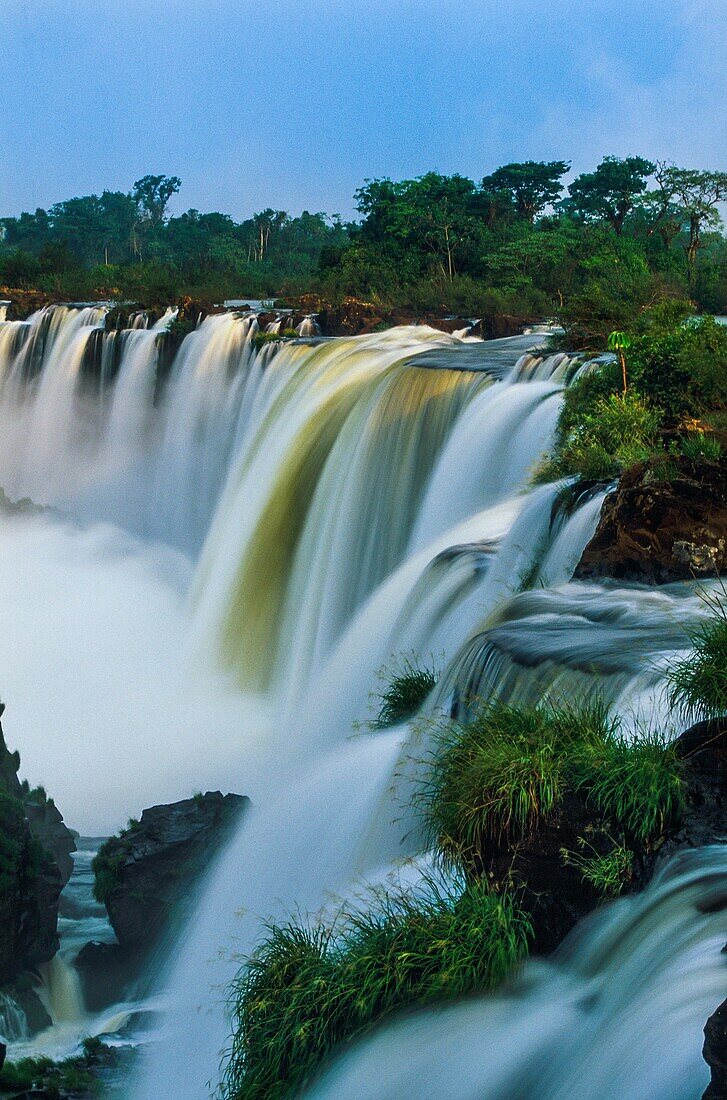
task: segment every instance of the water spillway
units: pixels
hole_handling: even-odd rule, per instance
[[[366,730],[379,671],[403,654],[431,658],[443,674],[429,706],[453,712],[492,690],[517,703],[601,693],[626,715],[661,716],[661,663],[688,645],[688,630],[704,611],[688,585],[656,593],[634,586],[575,584],[572,573],[597,524],[604,491],[565,507],[561,484],[532,488],[531,471],[552,442],[563,388],[580,368],[579,362],[532,348],[538,336],[483,343],[415,326],[353,338],[260,343],[253,313],[210,316],[185,338],[172,358],[166,322],[106,333],[103,309],[54,307],[23,322],[0,322],[0,483],[11,498],[28,496],[57,510],[45,523],[74,521],[85,548],[93,531],[121,530],[160,562],[158,584],[165,585],[177,558],[186,605],[174,630],[185,630],[184,689],[193,707],[202,669],[220,671],[227,717],[219,726],[212,706],[195,721],[197,749],[168,736],[164,711],[181,692],[175,685],[147,712],[133,699],[131,727],[139,727],[133,763],[140,781],[152,787],[156,753],[184,797],[199,787],[200,770],[218,784],[252,794],[255,805],[209,879],[197,912],[159,980],[173,1005],[128,1094],[135,1100],[155,1100],[162,1092],[182,1100],[199,1100],[216,1079],[229,1035],[223,992],[267,920],[329,906],[359,883],[378,879],[422,850],[415,819],[403,806],[411,761],[424,752],[416,729]],[[144,657],[151,694],[164,682],[164,643]],[[138,631],[132,636],[128,661],[137,658]],[[118,672],[110,660],[103,673],[112,684]]]

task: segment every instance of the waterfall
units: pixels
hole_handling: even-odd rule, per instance
[[[663,664],[682,649],[704,609],[689,585],[650,588],[573,582],[573,571],[598,522],[604,490],[566,506],[563,483],[532,488],[531,473],[552,442],[563,390],[584,367],[581,358],[542,353],[537,335],[487,342],[414,325],[347,339],[289,339],[260,343],[254,312],[210,315],[179,343],[168,312],[154,325],[139,315],[126,330],[104,331],[104,308],[49,307],[24,322],[0,321],[0,483],[11,497],[29,495],[62,511],[80,525],[43,545],[107,545],[109,523],[140,539],[162,574],[187,577],[179,559],[195,564],[189,605],[189,668],[169,678],[170,655],[132,655],[164,681],[149,729],[143,708],[134,708],[129,743],[179,752],[173,768],[196,784],[201,752],[217,758],[230,783],[244,780],[256,804],[208,880],[197,912],[160,977],[172,1007],[162,1020],[162,1035],[129,1087],[130,1100],[155,1100],[162,1092],[181,1100],[200,1100],[216,1080],[230,1033],[223,992],[267,920],[320,909],[421,854],[422,842],[406,798],[427,738],[417,723],[369,732],[378,672],[405,654],[431,661],[442,674],[425,710],[465,713],[472,698],[495,692],[517,703],[601,693],[632,721],[667,721],[661,698]],[[196,700],[201,669],[226,675],[225,714],[235,709],[235,743],[212,719],[193,722],[199,749],[164,733],[162,715],[185,683]]]
[[[724,953],[727,852],[722,845],[686,852],[669,863],[642,894],[612,904],[577,927],[549,962],[530,960],[515,987],[487,999],[475,999],[456,1007],[418,1013],[382,1028],[337,1061],[307,1095],[316,1100],[396,1100],[404,1096],[435,1100],[445,1096],[466,1100],[500,1100],[536,1096],[544,1100],[604,1100],[605,1096],[630,1100],[696,1100],[709,1081],[709,1071],[701,1056],[704,1023],[724,997],[726,972]]]
[[[0,1041],[7,1045],[27,1039],[29,1032],[28,1024],[25,1012],[9,994],[0,993]]]

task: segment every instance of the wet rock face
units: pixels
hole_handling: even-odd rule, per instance
[[[596,533],[584,552],[575,573],[577,578],[609,577],[654,584],[727,573],[727,463],[701,460],[697,462],[681,457],[670,458],[666,461],[650,461],[625,472],[617,488],[605,501]]]
[[[703,1049],[703,1056],[711,1070],[711,1081],[703,1095],[703,1100],[723,1100],[727,1095],[727,1000],[725,1000],[708,1020],[704,1030],[705,1038]]]
[[[53,957],[59,946],[57,930],[59,896],[72,867],[70,852],[76,848],[73,839],[55,805],[46,799],[36,804],[30,804],[17,775],[19,757],[8,751],[0,728],[0,986],[24,971]]]
[[[159,937],[174,922],[183,921],[193,906],[196,895],[195,881],[208,867],[249,803],[249,799],[233,794],[223,796],[218,790],[169,805],[159,805],[143,811],[140,821],[118,837],[111,838],[100,851],[94,863],[97,892],[105,902],[111,924],[122,948],[137,951],[152,948]]]

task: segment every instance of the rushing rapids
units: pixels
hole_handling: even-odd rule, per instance
[[[684,646],[703,608],[688,585],[659,590],[571,582],[573,571],[597,523],[603,492],[566,505],[561,485],[530,488],[531,470],[552,442],[562,390],[581,368],[579,361],[531,350],[539,335],[484,343],[415,326],[354,338],[258,344],[255,315],[230,313],[209,317],[187,336],[170,362],[167,316],[151,329],[143,317],[127,330],[105,332],[103,307],[53,307],[25,321],[0,323],[0,484],[12,499],[27,495],[74,518],[85,541],[99,523],[115,525],[161,555],[174,551],[195,564],[188,617],[191,692],[201,668],[223,669],[230,708],[240,716],[235,762],[199,724],[200,753],[188,756],[189,782],[198,783],[200,754],[224,761],[228,786],[252,794],[256,806],[208,879],[195,917],[159,978],[172,1006],[128,1093],[132,1100],[199,1099],[216,1079],[229,1034],[223,991],[267,920],[298,909],[314,913],[361,882],[382,879],[423,846],[406,796],[412,770],[425,750],[420,729],[400,727],[377,733],[353,730],[369,717],[378,671],[402,653],[431,657],[443,673],[427,708],[462,712],[472,698],[494,691],[515,702],[599,693],[633,722],[663,720],[660,666]],[[623,905],[608,919],[626,935],[634,912]],[[155,727],[140,730],[165,751],[158,708]],[[638,1010],[647,1018],[660,1002],[646,990]],[[594,972],[607,974],[609,960],[591,954]],[[487,1045],[487,1018],[474,1025]]]

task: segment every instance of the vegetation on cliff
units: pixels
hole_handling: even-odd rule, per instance
[[[686,306],[673,305],[653,311],[642,318],[640,330],[624,353],[628,368],[628,389],[623,393],[622,372],[617,362],[599,362],[587,369],[565,392],[553,452],[536,473],[537,481],[575,475],[583,480],[608,481],[639,462],[661,456],[719,461],[723,452],[719,437],[727,420],[727,328],[708,316],[696,318],[688,314]]]

